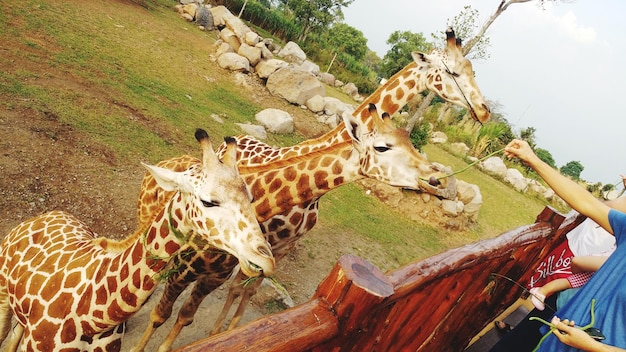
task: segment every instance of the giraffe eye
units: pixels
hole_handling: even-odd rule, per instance
[[[213,207],[219,206],[219,202],[213,201],[209,201],[201,200],[202,203],[204,207],[208,208]]]
[[[391,149],[390,147],[384,146],[375,146],[374,149],[378,152],[382,153],[387,151]]]

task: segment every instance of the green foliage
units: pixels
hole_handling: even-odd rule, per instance
[[[428,138],[430,133],[430,129],[429,124],[425,123],[420,125],[413,128],[410,134],[410,138],[413,144],[416,149],[421,150],[428,142]]]
[[[346,7],[355,0],[281,0],[289,11],[289,17],[299,24],[302,30],[297,38],[299,42],[304,42],[310,33],[320,34],[329,28],[332,23],[343,19],[342,7]]]
[[[535,148],[535,153],[539,158],[540,159],[549,165],[553,168],[557,168],[556,164],[550,152],[544,149],[540,148]]]
[[[387,41],[387,44],[391,45],[391,49],[384,55],[380,68],[380,74],[385,77],[390,77],[403,68],[413,60],[411,53],[414,51],[426,52],[430,52],[433,46],[432,44],[428,42],[421,33],[415,33],[408,31],[396,31],[392,33]]]
[[[578,161],[571,161],[566,164],[560,168],[560,172],[565,175],[567,175],[571,177],[575,180],[579,180],[580,179],[580,175],[584,169],[583,165]]]
[[[255,25],[260,27],[269,32],[273,35],[285,41],[293,41],[297,40],[298,36],[302,31],[301,26],[296,22],[286,16],[283,11],[266,6],[269,4],[251,0],[246,5],[246,7],[241,17]],[[233,13],[238,14],[243,6],[245,0],[224,0],[224,5]]]
[[[348,55],[352,57],[356,61],[362,60],[367,51],[367,40],[364,36],[363,33],[355,28],[343,23],[336,23],[330,30],[325,33],[322,37],[327,39],[327,47],[334,48],[336,52]]]

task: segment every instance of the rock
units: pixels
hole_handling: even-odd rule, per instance
[[[470,184],[462,180],[457,180],[456,191],[457,189],[457,198],[465,204],[469,203],[475,196],[476,194],[475,188]]]
[[[288,63],[282,60],[276,59],[271,59],[267,60],[261,60],[255,67],[257,75],[261,78],[265,79],[267,78],[278,69],[288,66]]]
[[[260,43],[262,42],[262,38],[256,33],[252,31],[250,31],[246,33],[244,37],[244,42],[249,45],[251,46],[255,46]]]
[[[504,178],[504,181],[509,183],[518,191],[523,192],[527,190],[528,184],[528,180],[523,176],[519,170],[515,169],[508,169]]]
[[[467,155],[470,149],[465,143],[460,142],[458,143],[451,143],[450,146],[451,151],[452,151],[455,153],[463,155]]]
[[[351,83],[346,84],[342,87],[342,91],[351,97],[358,95],[358,89],[355,84],[350,82]]]
[[[260,62],[261,58],[261,51],[258,47],[251,46],[245,43],[242,43],[239,48],[240,49],[236,52],[240,55],[244,57],[249,61],[250,65],[255,66]]]
[[[222,41],[216,48],[215,51],[215,56],[218,57],[225,53],[229,53],[228,52],[232,53],[234,52],[231,46],[228,44]]]
[[[440,131],[434,131],[432,134],[430,139],[431,143],[435,144],[439,144],[446,143],[448,140],[446,134]]]
[[[267,134],[264,127],[262,126],[250,124],[244,124],[236,123],[244,132],[244,133],[252,136],[258,139],[265,140],[267,139]]]
[[[320,69],[318,65],[308,60],[306,60],[298,67],[303,70],[311,73],[315,75],[316,77],[320,75]]]
[[[261,51],[261,58],[266,60],[273,59],[273,55],[271,51],[267,48],[263,42],[262,42],[255,44],[255,47],[259,48]]]
[[[290,41],[279,51],[278,55],[286,61],[290,63],[301,64],[306,60],[306,55],[302,49],[294,42]]]
[[[220,38],[226,43],[231,46],[231,47],[235,52],[239,50],[241,43],[233,31],[228,28],[223,28],[219,33]]]
[[[327,115],[333,115],[342,116],[346,112],[352,113],[354,110],[354,106],[347,104],[336,98],[330,97],[324,97],[324,113]]]
[[[315,95],[306,101],[305,106],[311,111],[315,113],[322,112],[324,109],[325,102],[324,97],[323,97],[319,95]]]
[[[224,27],[226,24],[225,17],[229,16],[233,16],[232,15],[228,9],[224,6],[214,6],[216,7],[211,7],[210,10],[212,14],[214,22],[214,26],[219,27]]]
[[[332,87],[334,87],[336,79],[334,75],[326,72],[319,74],[319,79],[324,83]]]
[[[259,112],[255,116],[255,120],[259,122],[269,131],[275,133],[282,134],[286,134],[293,133],[294,127],[294,122],[293,118],[289,113],[279,109],[269,108]]]
[[[213,17],[211,12],[208,6],[207,5],[203,5],[198,8],[196,12],[195,20],[197,25],[200,26],[206,30],[212,30],[214,27]]]
[[[312,73],[296,69],[292,65],[277,70],[268,77],[266,85],[269,91],[273,94],[281,97],[294,104],[305,105],[307,100],[316,95],[326,96],[325,89]]]
[[[473,189],[474,197],[468,202],[464,204],[463,213],[466,215],[468,219],[475,222],[478,218],[479,211],[483,203],[482,195],[478,186],[473,184],[468,185]]]
[[[500,177],[505,177],[507,172],[507,168],[501,158],[495,156],[487,159],[483,161],[478,164],[479,168],[490,174]]]
[[[244,57],[238,54],[228,52],[230,53],[225,53],[218,57],[217,62],[220,67],[234,71],[250,72],[250,64],[248,60]]]

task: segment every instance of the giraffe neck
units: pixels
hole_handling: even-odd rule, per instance
[[[392,115],[404,106],[418,94],[427,89],[426,81],[427,77],[424,66],[413,61],[390,78],[386,83],[381,86],[355,109],[352,115],[359,119],[371,129],[373,125],[368,108],[369,104],[373,104],[377,106],[378,111],[383,111]],[[278,159],[286,159],[330,147],[332,145],[352,140],[349,135],[343,122],[323,135],[317,138],[308,140],[293,146],[280,148],[280,152],[273,155],[263,155],[258,164],[263,164],[272,162]],[[241,157],[237,163],[241,168],[242,162]],[[256,156],[252,152],[249,156]]]
[[[101,285],[95,290],[101,290],[109,300],[115,301],[107,307],[117,307],[117,309],[108,308],[104,316],[111,321],[124,322],[139,309],[157,287],[158,281],[166,276],[170,259],[180,248],[185,240],[181,234],[190,232],[185,227],[176,206],[180,202],[182,195],[177,192],[166,205],[154,218],[151,224],[124,240],[119,242],[98,238],[95,244],[105,250],[100,253],[102,258],[98,272],[105,272],[107,276],[107,280],[100,280],[96,277],[94,285]],[[102,285],[99,281],[107,283],[115,277],[119,282],[113,290],[111,283]],[[109,259],[111,253],[117,253],[114,257]]]
[[[352,145],[352,141],[345,141],[335,144],[321,146],[313,152],[289,158],[259,166],[240,166],[239,169],[255,200],[255,207],[258,222],[262,222],[278,214],[283,213],[296,205],[300,205],[320,197],[329,191],[344,184],[352,182],[365,177],[359,173],[359,157]]]

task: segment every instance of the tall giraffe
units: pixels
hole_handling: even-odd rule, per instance
[[[395,112],[421,91],[428,88],[437,92],[446,99],[468,108],[473,117],[482,122],[488,119],[489,111],[473,77],[471,63],[463,57],[453,31],[449,30],[446,50],[434,50],[431,54],[413,53],[414,61],[395,75],[359,106],[351,116],[344,116],[345,122],[323,136],[291,147],[274,148],[248,136],[238,136],[238,166],[255,198],[257,217],[266,236],[272,245],[275,257],[279,260],[291,250],[298,239],[312,228],[317,221],[318,199],[331,189],[364,177],[374,178],[392,185],[421,190],[438,195],[448,195],[455,190],[454,184],[446,179],[434,187],[427,182],[430,176],[441,177],[440,173],[413,149],[406,132],[393,128],[387,118],[382,120],[373,112],[382,108]],[[217,267],[218,262],[226,259],[209,256],[197,256],[186,260],[187,269],[181,275],[168,279],[162,299],[152,312],[151,320],[141,340],[133,350],[142,351],[153,332],[171,315],[172,305],[180,293],[193,281],[198,281],[180,312],[176,324],[158,351],[167,351],[182,328],[191,323],[198,306],[205,296],[224,282],[228,277],[233,264],[224,262],[222,277],[197,276],[194,267]],[[234,299],[243,290],[244,294],[229,328],[234,327],[242,315],[248,299],[261,281],[246,286],[245,291],[240,284],[242,278],[238,276],[231,285],[228,298],[212,332],[219,331]],[[149,175],[143,181],[138,204],[138,214],[140,222],[156,210],[167,196],[148,187]],[[184,167],[194,159],[184,156],[164,161],[158,165],[176,170]],[[353,168],[361,171],[351,175],[344,173]],[[409,156],[403,160],[399,155]]]
[[[251,196],[237,170],[235,139],[228,138],[223,161],[218,160],[205,131],[197,130],[196,136],[203,150],[203,159],[182,173],[144,164],[163,191],[174,193],[153,218],[132,235],[119,242],[96,236],[89,227],[73,216],[61,211],[54,211],[23,222],[8,233],[0,244],[0,343],[5,340],[10,330],[12,316],[16,317],[18,326],[8,345],[8,350],[14,351],[21,345],[21,351],[120,351],[125,322],[140,308],[157,286],[160,277],[168,275],[168,271],[175,270],[170,259],[178,254],[181,248],[200,250],[222,250],[239,259],[242,270],[251,277],[272,273],[276,266],[269,245],[260,230],[251,203]]]

